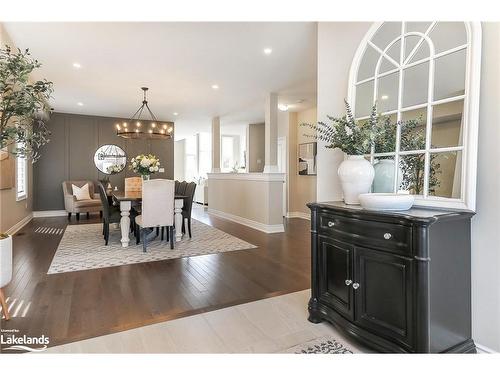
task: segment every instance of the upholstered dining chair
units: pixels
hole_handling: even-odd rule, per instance
[[[10,320],[10,317],[3,289],[12,279],[12,237],[10,236],[2,240],[4,246],[0,246],[0,306],[1,304],[3,314],[6,320]]]
[[[103,233],[105,241],[105,245],[108,246],[109,236],[109,229],[110,223],[119,223],[121,219],[121,213],[119,208],[110,204],[106,192],[106,190],[102,183],[98,183],[98,187],[101,203],[102,201],[103,215]]]
[[[94,184],[91,180],[80,180],[78,181],[63,181],[62,186],[64,197],[65,210],[68,214],[68,220],[70,220],[73,213],[75,214],[78,221],[80,218],[80,213],[86,213],[88,218],[90,212],[102,212],[102,204],[98,193],[95,193]],[[89,198],[91,199],[83,199],[79,200],[74,196],[72,185],[74,185],[80,188],[86,184],[88,184]]]
[[[129,178],[125,178],[125,183],[124,190],[126,191],[141,192],[142,190],[142,178],[140,177],[127,177]]]
[[[136,237],[140,234],[143,246],[143,251],[146,252],[147,248],[147,234],[149,228],[168,228],[170,245],[172,250],[174,247],[174,236],[173,232],[174,220],[174,210],[175,184],[173,180],[159,179],[155,179],[147,181],[143,181],[142,194],[142,214],[135,217],[136,229]]]
[[[192,237],[191,230],[191,218],[192,208],[196,187],[197,186],[195,182],[191,182],[187,184],[187,185],[183,195],[185,195],[182,211],[182,219],[183,217],[182,225],[182,230],[185,234],[185,221],[187,221],[188,229],[188,233],[190,238]]]

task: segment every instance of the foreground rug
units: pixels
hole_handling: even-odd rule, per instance
[[[142,252],[142,244],[136,245],[135,239],[131,233],[131,241],[128,248],[122,248],[120,240],[121,236],[120,229],[110,227],[109,245],[105,247],[102,232],[102,224],[93,224],[71,225],[67,226],[47,273],[52,274],[85,270],[140,263],[209,254],[256,248],[257,247],[229,234],[193,219],[192,224],[193,239],[191,239],[186,235],[180,242],[175,243],[175,249],[171,250],[169,244],[158,237],[148,242],[147,253]]]
[[[345,343],[341,342],[338,338],[331,336],[326,336],[320,338],[309,341],[305,343],[294,346],[282,352],[284,353],[307,354],[350,354],[357,353],[357,351],[348,347]]]

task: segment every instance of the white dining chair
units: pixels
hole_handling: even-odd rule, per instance
[[[3,314],[6,320],[9,320],[10,318],[6,301],[3,289],[12,279],[12,237],[10,236],[2,241],[0,248],[0,306],[1,304]]]
[[[147,246],[147,236],[148,228],[162,228],[166,227],[169,233],[170,247],[174,249],[174,237],[173,233],[174,223],[174,203],[175,193],[174,195],[175,184],[173,180],[159,179],[148,180],[143,181],[142,194],[142,213],[135,218],[135,222],[137,227],[136,232],[140,231],[140,234],[143,245],[143,251],[146,252]]]

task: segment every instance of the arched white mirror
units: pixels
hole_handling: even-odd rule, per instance
[[[475,209],[475,192],[481,47],[481,27],[479,23],[455,22],[384,22],[373,24],[357,50],[351,67],[348,100],[358,121],[368,119],[372,106],[376,102],[378,112],[391,118],[391,131],[372,148],[371,154],[366,156],[375,166],[376,173],[373,192],[395,192],[404,190],[416,195],[416,205],[428,206]],[[407,120],[418,120],[410,125],[404,125]]]

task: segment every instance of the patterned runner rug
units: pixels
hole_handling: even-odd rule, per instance
[[[309,341],[305,343],[294,346],[282,352],[283,353],[306,354],[349,354],[358,353],[358,351],[347,346],[348,345],[336,337],[332,336],[327,336]]]
[[[142,252],[142,244],[136,245],[134,236],[130,234],[131,240],[128,248],[123,248],[120,241],[121,237],[120,229],[110,226],[110,233],[109,244],[105,247],[102,231],[102,224],[68,225],[60,242],[47,273],[52,274],[102,268],[186,257],[257,248],[251,244],[220,230],[193,219],[192,224],[192,240],[186,234],[183,239],[175,244],[175,248],[171,251],[169,243],[160,240],[160,236],[148,242],[147,253]]]

